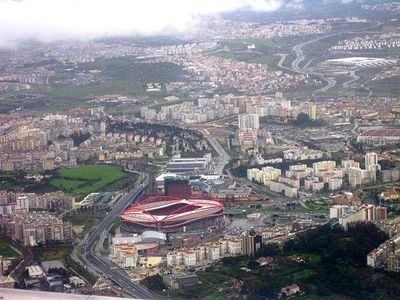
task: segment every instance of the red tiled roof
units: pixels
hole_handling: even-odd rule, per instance
[[[379,136],[396,137],[400,137],[400,129],[398,128],[388,128],[386,129],[382,129],[368,130],[362,133],[361,135],[364,136]]]
[[[347,198],[343,197],[337,197],[335,200],[336,204],[348,204],[349,202],[349,200]]]

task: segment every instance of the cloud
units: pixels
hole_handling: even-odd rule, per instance
[[[298,10],[302,9],[304,4],[304,0],[294,0],[290,1],[285,4],[285,8]]]
[[[29,39],[35,39],[47,42],[62,39],[89,39],[103,37],[140,35],[147,36],[184,31],[196,25],[202,17],[243,9],[264,12],[270,12],[280,9],[285,5],[284,0],[0,0],[0,45],[5,45]]]

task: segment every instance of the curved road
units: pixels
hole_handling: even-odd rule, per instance
[[[351,75],[351,79],[347,81],[342,84],[343,86],[343,87],[347,88],[351,88],[351,85],[360,79],[360,76],[355,74],[355,73]]]
[[[313,97],[319,93],[325,92],[336,85],[335,77],[326,77],[323,73],[318,73],[308,68],[309,65],[312,60],[308,61],[308,62],[304,67],[300,67],[300,63],[301,63],[306,59],[306,55],[304,54],[302,49],[303,47],[321,40],[325,39],[339,35],[343,33],[342,31],[338,32],[332,33],[307,41],[296,45],[292,49],[296,55],[296,58],[292,62],[291,69],[283,66],[283,63],[288,55],[282,54],[281,59],[278,63],[278,66],[283,69],[285,69],[299,73],[307,75],[313,75],[318,77],[326,82],[326,85],[313,92]],[[363,29],[359,31],[352,31],[348,33],[362,32],[376,28],[384,24],[380,22],[376,24]],[[357,80],[346,82],[349,84],[354,82],[359,79],[355,79]]]
[[[299,66],[306,58],[306,55],[303,54],[302,48],[307,45],[314,43],[321,40],[325,39],[342,34],[342,32],[338,32],[330,34],[320,37],[298,44],[293,47],[293,51],[296,53],[296,58],[292,62],[292,70],[298,73],[308,75],[310,74],[319,77],[326,82],[325,86],[313,92],[313,98],[318,93],[325,92],[336,85],[336,81],[334,77],[325,77],[324,74],[318,73],[313,71],[308,68],[310,61],[309,61],[304,68]]]

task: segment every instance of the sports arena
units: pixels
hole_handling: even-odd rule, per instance
[[[133,232],[141,232],[145,230],[156,230],[168,233],[202,229],[214,225],[223,215],[224,208],[222,203],[208,195],[201,194],[199,195],[193,195],[185,199],[171,196],[155,196],[146,198],[136,203],[125,210],[121,215],[123,228],[128,231]]]

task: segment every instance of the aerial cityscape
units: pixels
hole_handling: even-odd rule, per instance
[[[217,299],[337,299],[346,300],[400,299],[400,1],[380,0],[136,0],[0,0],[0,300],[33,299]]]

